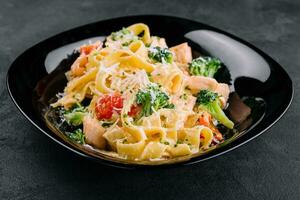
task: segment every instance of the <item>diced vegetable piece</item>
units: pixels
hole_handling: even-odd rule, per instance
[[[85,116],[83,122],[83,132],[85,135],[85,139],[86,143],[91,145],[95,147],[100,149],[104,149],[105,147],[106,142],[104,137],[103,136],[104,132],[105,134],[105,128],[103,128],[100,124],[97,119],[93,118],[89,117],[91,116]]]

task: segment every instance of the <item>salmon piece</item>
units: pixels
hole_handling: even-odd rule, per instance
[[[218,86],[218,82],[215,79],[207,77],[201,76],[191,76],[187,78],[187,86],[191,91],[194,94],[198,93],[201,90],[209,90],[214,91],[216,90]]]
[[[185,105],[185,109],[189,111],[192,111],[195,105],[196,101],[197,98],[191,95],[190,94],[187,98]]]
[[[187,76],[189,76],[188,64],[178,63],[177,64],[178,67],[183,73],[184,74]]]
[[[226,104],[229,96],[230,90],[228,85],[223,83],[219,83],[215,91],[217,93],[221,96],[220,98],[222,105],[222,107],[225,107]]]
[[[187,87],[190,88],[192,93],[195,94],[199,92],[201,90],[208,90],[213,91],[217,93],[221,96],[220,99],[222,104],[222,108],[224,108],[227,102],[229,96],[230,90],[228,85],[223,83],[218,83],[215,79],[207,77],[201,76],[192,76],[187,78]]]
[[[169,49],[175,54],[175,60],[180,63],[186,64],[191,62],[192,60],[192,54],[191,47],[189,47],[187,43],[184,43],[180,44]]]
[[[99,149],[104,149],[106,144],[106,141],[103,135],[105,133],[105,129],[99,124],[98,120],[89,116],[85,116],[83,120],[83,131],[85,135],[85,139],[86,143],[91,145]]]
[[[98,41],[93,44],[88,45],[84,45],[80,47],[80,55],[75,61],[72,65],[71,68],[71,75],[77,77],[75,76],[80,76],[84,74],[85,70],[85,65],[87,64],[88,60],[88,59],[87,55],[91,53],[93,50],[97,49],[101,49],[102,43],[103,42]]]
[[[77,77],[75,76],[80,76],[84,74],[85,68],[86,63],[87,65],[88,60],[87,56],[83,55],[80,55],[75,61],[72,65],[71,68],[71,75]]]
[[[191,95],[187,95],[186,99],[182,98],[184,97],[176,96],[172,96],[171,101],[175,106],[176,107],[180,108],[187,111],[192,111],[195,105],[196,101],[196,97],[195,97]]]
[[[100,49],[102,45],[102,42],[98,41],[93,44],[85,45],[84,45],[80,47],[80,54],[88,55],[89,54],[94,50],[96,49]]]
[[[225,98],[226,100],[226,102],[229,96],[230,90],[228,85],[223,83],[219,83],[215,91],[217,93]]]

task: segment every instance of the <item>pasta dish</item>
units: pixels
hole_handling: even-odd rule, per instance
[[[234,123],[227,117],[223,111],[226,107],[230,90],[227,84],[217,82],[214,76],[221,67],[221,61],[217,58],[207,56],[193,57],[191,48],[186,42],[172,47],[168,47],[165,39],[157,36],[151,36],[149,27],[141,22],[112,33],[103,42],[99,41],[91,44],[82,45],[79,49],[79,55],[66,74],[68,82],[62,93],[57,94],[58,99],[50,105],[54,109],[58,109],[62,122],[70,128],[64,133],[74,142],[95,148],[127,160],[158,160],[167,159],[194,154],[206,150],[223,142],[224,138],[219,127],[233,129]]]

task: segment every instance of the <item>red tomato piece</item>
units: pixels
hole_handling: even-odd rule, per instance
[[[113,109],[119,113],[120,113],[122,108],[123,108],[123,101],[122,97],[118,94],[115,94],[115,95],[111,97],[111,101],[112,103]]]
[[[97,118],[101,120],[102,119],[109,119],[112,117],[113,113],[113,111],[117,111],[115,112],[120,113],[123,106],[123,101],[122,97],[118,94],[107,94],[100,97],[96,104],[96,108],[95,109]]]
[[[94,49],[97,49],[100,45],[101,43],[100,42],[96,42],[96,43],[88,45],[84,45],[80,47],[80,53],[83,54],[87,55],[91,53]]]
[[[128,113],[128,115],[132,117],[135,116],[140,112],[141,108],[141,107],[137,105],[133,105],[132,104],[131,109]]]

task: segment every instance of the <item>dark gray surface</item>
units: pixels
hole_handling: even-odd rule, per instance
[[[300,50],[299,46],[300,38],[300,1],[277,1],[264,2],[257,0],[239,1],[196,1],[162,1],[158,4],[139,0],[128,3],[117,1],[64,1],[7,1],[1,0],[0,5],[0,139],[0,199],[144,199],[248,199],[300,199],[300,135],[299,116]],[[135,14],[161,14],[178,16],[192,19],[213,25],[236,35],[252,43],[270,55],[284,67],[293,79],[295,88],[295,98],[289,110],[282,119],[262,136],[234,151],[212,160],[191,166],[159,170],[126,171],[102,166],[76,156],[54,143],[34,128],[18,111],[9,98],[5,85],[5,78],[8,67],[17,56],[32,45],[55,34],[74,27],[95,21],[114,17]]]

